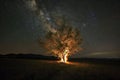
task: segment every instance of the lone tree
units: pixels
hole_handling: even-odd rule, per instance
[[[68,58],[68,56],[69,56],[73,54],[77,53],[77,52],[82,50],[81,46],[82,40],[80,33],[80,31],[76,28],[69,25],[65,22],[65,19],[60,19],[56,20],[56,23],[58,27],[56,30],[56,32],[54,32],[48,31],[46,34],[45,38],[40,40],[40,44],[42,47],[43,48],[47,50],[48,52],[53,54],[53,55],[58,57],[59,59],[60,57],[61,62],[67,62]]]

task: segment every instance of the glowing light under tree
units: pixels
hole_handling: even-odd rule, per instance
[[[67,62],[68,58],[69,50],[67,47],[61,55],[60,53],[60,62]]]
[[[70,25],[67,24],[69,23],[66,23],[64,19],[59,19],[61,18],[54,20],[57,22],[55,22],[58,27],[57,26],[56,32],[49,31],[47,32],[46,33],[45,37],[40,39],[40,43],[41,47],[45,49],[48,53],[52,53],[52,55],[57,56],[60,60],[60,62],[62,62],[66,63],[68,59],[69,56],[73,54],[77,53],[77,52],[82,50],[81,46],[80,46],[82,42],[82,38],[81,37],[80,32],[77,28],[73,27]]]

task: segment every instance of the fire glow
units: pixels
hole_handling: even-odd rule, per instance
[[[69,50],[67,49],[65,49],[63,53],[63,54],[60,55],[60,62],[62,62],[66,63],[68,59]]]

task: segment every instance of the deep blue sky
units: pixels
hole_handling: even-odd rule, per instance
[[[95,55],[95,57],[100,57],[98,56],[105,57],[120,57],[120,9],[120,1],[118,0],[92,0],[44,0],[43,2],[48,10],[48,11],[52,12],[56,11],[65,16],[71,23],[73,25],[79,29],[80,29],[84,41],[83,45],[84,49],[84,51],[79,54],[76,55],[77,57],[82,56],[88,56]],[[42,27],[37,19],[37,18],[27,7],[23,0],[11,0],[13,1],[7,0],[1,0],[0,3],[0,54],[15,53],[26,53],[45,54],[40,50],[38,40],[37,40],[42,33]],[[102,53],[97,53],[97,52],[101,52]]]

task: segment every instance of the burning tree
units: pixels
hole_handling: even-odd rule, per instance
[[[30,8],[35,14],[38,18],[39,22],[40,20],[40,25],[44,26],[45,30],[47,30],[45,37],[42,37],[40,40],[40,44],[41,48],[47,49],[46,50],[50,53],[51,53],[55,56],[56,56],[61,59],[61,62],[67,62],[68,56],[69,56],[83,49],[80,46],[82,42],[82,37],[81,39],[80,31],[76,28],[72,26],[67,23],[66,22],[65,18],[61,18],[61,16],[58,17],[59,12],[58,15],[55,10],[53,13],[49,11],[47,7],[45,6],[49,6],[44,3],[44,0],[25,0],[28,5],[29,8],[30,6]]]
[[[46,49],[48,52],[53,54],[53,55],[58,57],[59,59],[60,57],[61,62],[67,62],[68,58],[68,56],[69,56],[77,52],[82,50],[81,46],[80,46],[82,42],[82,37],[81,39],[80,31],[78,29],[67,24],[64,19],[58,19],[56,22],[56,23],[58,27],[59,28],[55,29],[55,32],[48,31],[46,34],[45,38],[41,40],[40,39],[40,43],[44,49]]]

